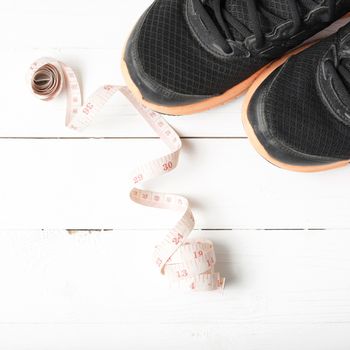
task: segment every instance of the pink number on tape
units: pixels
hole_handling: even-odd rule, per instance
[[[141,105],[134,97],[128,88],[124,86],[107,85],[100,88],[88,98],[86,102],[82,103],[81,91],[79,83],[73,70],[63,63],[51,58],[41,58],[31,65],[28,75],[28,80],[33,94],[42,100],[49,101],[57,97],[66,87],[67,99],[66,126],[76,130],[82,130],[89,126],[99,112],[115,93],[120,92],[126,97],[169,149],[169,153],[157,159],[150,161],[136,169],[131,176],[132,188],[130,198],[135,202],[144,206],[172,210],[179,213],[180,219],[161,242],[156,246],[154,254],[154,262],[158,269],[172,281],[182,287],[198,291],[205,291],[223,289],[225,280],[214,269],[216,259],[213,244],[209,241],[192,240],[188,238],[194,227],[194,218],[188,200],[184,197],[174,194],[150,192],[136,186],[141,183],[172,171],[177,167],[182,144],[180,137],[165,120],[161,115]]]

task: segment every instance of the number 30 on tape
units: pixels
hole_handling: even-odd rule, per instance
[[[133,201],[144,206],[172,210],[179,213],[180,219],[159,244],[155,248],[153,260],[156,266],[162,274],[166,275],[170,280],[182,287],[196,291],[205,291],[223,289],[225,280],[214,270],[216,259],[213,245],[211,241],[190,240],[189,236],[194,227],[194,218],[188,200],[179,195],[147,191],[136,186],[146,181],[170,172],[177,167],[182,146],[181,139],[160,114],[152,111],[143,106],[136,100],[127,87],[123,86],[106,85],[96,91],[83,104],[80,86],[74,71],[63,63],[51,58],[41,58],[31,65],[28,74],[28,83],[33,94],[41,100],[49,101],[55,98],[65,89],[67,96],[66,126],[79,131],[88,127],[103,107],[117,92],[121,92],[131,103],[169,149],[169,153],[157,159],[148,162],[134,171],[131,177],[131,189],[130,196]]]

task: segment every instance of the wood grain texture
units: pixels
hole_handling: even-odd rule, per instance
[[[68,0],[54,1],[33,0],[29,1],[16,0],[0,3],[0,30],[8,35],[2,36],[2,47],[7,49],[14,48],[38,48],[42,49],[51,48],[122,48],[128,34],[144,10],[151,4],[153,0],[133,0],[132,11],[128,4],[123,1],[103,0],[86,3],[80,0],[72,1]]]
[[[214,241],[218,259],[217,269],[228,279],[224,293],[186,294],[170,288],[151,263],[153,248],[176,219],[172,213],[139,207],[128,200],[128,175],[137,164],[160,154],[163,150],[160,141],[154,139],[154,134],[121,96],[113,98],[91,128],[80,134],[64,128],[65,96],[48,104],[31,97],[25,79],[27,67],[40,56],[52,56],[70,65],[76,70],[86,97],[102,84],[123,84],[119,69],[120,59],[125,41],[132,27],[152,0],[134,0],[130,3],[112,0],[87,1],[77,0],[13,0],[0,2],[0,28],[1,34],[0,63],[1,85],[0,142],[1,156],[0,187],[0,350],[128,349],[255,350],[348,350],[350,346],[350,263],[349,168],[318,174],[298,174],[285,172],[272,166],[259,157],[246,140],[240,119],[242,98],[223,107],[195,116],[167,118],[184,139],[184,151],[177,171],[145,185],[151,189],[180,193],[188,196],[193,205],[197,225],[192,237],[207,238]]]
[[[160,349],[169,346],[172,350],[183,346],[198,349],[227,349],[234,346],[244,349],[295,348],[328,349],[334,336],[338,337],[337,349],[345,349],[350,340],[348,336],[350,318],[349,295],[350,287],[348,248],[344,243],[349,239],[346,230],[312,231],[195,231],[194,236],[213,240],[216,245],[219,270],[229,279],[224,293],[184,294],[168,289],[168,285],[153,268],[151,261],[152,246],[163,236],[161,231],[137,231],[83,232],[72,235],[57,231],[13,231],[0,234],[0,272],[3,280],[0,295],[0,344],[8,344],[8,349],[44,349],[47,344],[53,344],[53,349],[63,349],[70,340],[74,349],[91,348],[98,340],[103,349],[110,349],[119,342],[125,348],[151,348]],[[25,347],[23,337],[13,337],[16,331],[24,335],[30,345]],[[54,340],[59,334],[60,339],[56,346]]]
[[[8,151],[3,153],[0,189],[0,228],[82,228],[106,228],[141,229],[170,228],[177,218],[166,211],[141,207],[129,201],[129,174],[137,164],[160,155],[164,151],[160,140],[125,140],[121,139],[105,140],[9,140],[0,140],[0,148]],[[272,166],[257,155],[246,140],[222,139],[185,140],[180,165],[174,172],[148,183],[143,187],[155,190],[184,194],[192,201],[198,229],[264,228],[345,228],[350,226],[349,205],[350,187],[346,185],[348,181],[350,167],[331,172],[312,174],[303,174],[284,171]]]
[[[259,325],[253,323],[245,326],[235,325],[212,325],[200,324],[186,325],[182,324],[170,325],[165,324],[149,325],[126,325],[104,324],[58,324],[44,325],[40,324],[32,325],[0,325],[1,334],[0,339],[10,349],[46,350],[50,339],[50,350],[63,350],[68,348],[74,350],[94,350],[99,347],[108,350],[119,349],[123,347],[127,349],[135,349],[156,350],[166,348],[172,350],[184,349],[225,350],[232,348],[252,350],[269,350],[282,348],[288,350],[302,349],[319,350],[327,350],[335,348],[339,350],[347,350],[350,339],[348,324],[331,324],[323,325],[319,324],[279,325],[269,324]],[[84,345],[81,344],[84,338]]]

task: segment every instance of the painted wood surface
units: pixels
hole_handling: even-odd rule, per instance
[[[111,229],[170,228],[176,218],[171,213],[141,207],[129,201],[130,182],[129,177],[132,169],[143,161],[160,155],[164,150],[160,141],[137,139],[61,140],[8,139],[0,141],[0,147],[6,151],[2,155],[2,165],[0,189],[0,228],[104,228]],[[166,192],[184,194],[192,201],[198,229],[263,228],[350,228],[349,204],[350,188],[347,183],[350,175],[350,167],[327,173],[305,174],[286,172],[272,166],[257,155],[246,140],[218,139],[184,140],[184,149],[179,167],[172,173],[150,182],[143,187]]]
[[[154,245],[163,235],[162,231],[119,230],[104,232],[82,232],[69,235],[64,230],[26,231],[1,232],[0,258],[1,288],[0,341],[3,349],[47,349],[48,345],[53,349],[93,349],[97,347],[105,349],[165,349],[193,348],[198,349],[280,349],[347,349],[349,342],[350,318],[349,295],[350,290],[348,246],[348,230],[309,231],[267,231],[245,230],[217,231],[195,231],[194,236],[215,240],[218,259],[217,266],[228,279],[226,291],[200,294],[184,294],[169,288],[167,282],[153,269],[150,253]]]
[[[349,168],[318,174],[296,174],[277,169],[259,157],[246,140],[240,119],[241,98],[221,108],[195,116],[166,118],[183,137],[184,149],[179,167],[175,172],[145,185],[151,189],[180,193],[191,199],[196,219],[196,229],[192,236],[214,240],[218,258],[217,269],[228,279],[224,293],[187,294],[171,289],[153,267],[151,261],[153,247],[177,218],[172,213],[142,208],[128,201],[128,175],[137,164],[160,154],[163,149],[153,133],[121,96],[113,98],[94,125],[81,134],[64,128],[65,96],[50,103],[41,102],[30,95],[25,77],[30,63],[40,56],[52,56],[72,66],[77,72],[86,96],[104,83],[123,84],[119,66],[125,40],[132,27],[151,0],[133,0],[131,4],[123,1],[13,0],[0,2],[0,26],[2,44],[0,48],[1,98],[0,131],[1,164],[0,177],[0,350],[81,349],[168,349],[309,350],[348,350],[350,346],[350,263]]]

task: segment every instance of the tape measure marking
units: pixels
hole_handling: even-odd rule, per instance
[[[138,102],[127,87],[123,86],[106,85],[96,90],[83,104],[79,82],[73,70],[63,63],[52,58],[41,58],[31,65],[28,74],[28,80],[32,93],[41,100],[49,101],[55,98],[65,89],[67,94],[66,126],[72,129],[80,131],[88,127],[107,102],[118,92],[122,93],[131,103],[168,148],[169,153],[157,159],[150,161],[135,169],[131,176],[131,186],[130,197],[134,202],[144,206],[175,211],[179,213],[180,219],[159,244],[155,248],[153,259],[155,264],[161,273],[165,275],[172,281],[182,287],[197,291],[205,291],[223,289],[225,280],[214,269],[216,261],[213,243],[209,241],[190,240],[189,236],[193,229],[195,224],[194,218],[188,201],[185,197],[175,194],[152,192],[137,187],[142,183],[173,171],[177,167],[182,146],[180,137],[161,115],[145,107]]]

